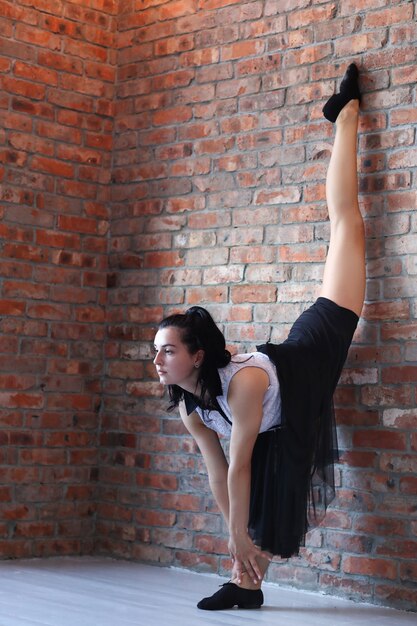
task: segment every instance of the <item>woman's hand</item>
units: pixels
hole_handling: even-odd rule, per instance
[[[243,532],[238,534],[234,534],[230,536],[228,547],[233,563],[233,568],[236,575],[237,581],[240,585],[243,573],[247,573],[256,585],[262,580],[262,574],[257,561],[257,557],[266,559],[270,561],[271,557],[268,553],[264,552],[254,544],[247,532]]]

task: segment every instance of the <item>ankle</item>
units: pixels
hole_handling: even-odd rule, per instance
[[[354,99],[349,101],[341,110],[336,120],[336,124],[352,121],[356,123],[359,116],[359,100]]]
[[[254,582],[246,573],[242,575],[240,584],[238,582],[237,577],[233,576],[231,580],[231,582],[238,586],[238,587],[249,590],[256,590],[260,589],[262,584],[262,580],[257,583],[254,583]]]

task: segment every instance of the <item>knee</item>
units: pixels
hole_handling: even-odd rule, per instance
[[[353,236],[359,239],[363,238],[365,233],[363,218],[358,208],[353,211],[351,206],[350,209],[343,211],[331,221],[331,228],[332,232],[336,233],[340,232],[342,236]]]

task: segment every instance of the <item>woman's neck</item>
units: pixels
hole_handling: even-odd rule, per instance
[[[188,392],[198,397],[200,396],[201,392],[201,384],[198,379],[198,372],[196,372],[196,376],[191,377],[185,381],[182,382],[180,386],[183,390]]]

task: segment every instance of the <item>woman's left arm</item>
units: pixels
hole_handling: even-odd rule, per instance
[[[229,388],[228,401],[233,417],[233,422],[229,454],[230,458],[228,476],[229,510],[229,531],[230,535],[229,548],[234,563],[238,578],[246,571],[255,582],[262,577],[255,557],[271,558],[255,546],[248,533],[248,529],[251,477],[251,463],[253,448],[260,429],[263,412],[263,399],[269,384],[269,378],[265,371],[256,367],[245,367],[233,377]]]

